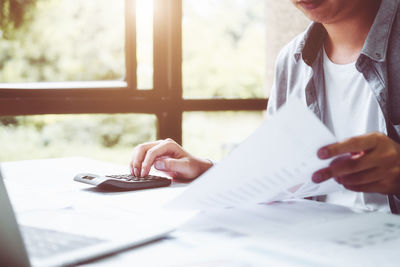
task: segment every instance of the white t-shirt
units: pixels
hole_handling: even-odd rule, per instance
[[[327,103],[327,113],[326,122],[327,126],[335,135],[339,141],[343,140],[350,137],[361,135],[372,132],[381,132],[386,134],[386,123],[381,109],[372,91],[367,82],[361,73],[356,70],[355,63],[341,65],[335,64],[329,59],[324,50],[324,70],[325,84]],[[390,211],[386,195],[366,193],[357,193],[346,189],[345,191],[328,195],[326,201],[328,202],[371,210]]]

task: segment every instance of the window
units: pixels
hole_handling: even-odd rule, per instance
[[[4,4],[12,2],[19,10],[9,10],[10,5],[2,4],[2,13],[8,15],[9,20],[1,22],[0,63],[0,134],[1,151],[11,150],[10,143],[29,142],[29,138],[36,138],[46,147],[42,130],[46,129],[47,135],[62,125],[77,131],[91,129],[94,139],[99,140],[92,153],[101,145],[105,149],[127,146],[129,151],[137,143],[158,138],[173,138],[193,153],[219,159],[257,127],[267,104],[268,89],[272,81],[272,66],[279,47],[305,28],[307,23],[287,1],[259,0],[118,0],[114,1],[102,0],[33,0],[21,5],[19,0],[4,0]],[[130,141],[124,141],[112,136],[113,131],[118,131],[122,128]],[[195,145],[206,138],[213,139],[206,147]],[[246,126],[238,133],[234,123],[239,123]],[[8,157],[2,156],[0,160],[19,159],[23,156]],[[32,129],[36,129],[38,136],[25,135]],[[61,156],[48,149],[45,156]],[[225,121],[230,128],[216,127]],[[111,132],[103,139],[97,137],[105,132]],[[76,121],[82,128],[72,126],[71,121]],[[105,120],[109,125],[108,129],[101,128]],[[70,133],[76,140],[80,137]],[[78,154],[89,155],[77,150]],[[20,21],[14,24],[13,19]]]
[[[3,56],[0,77],[1,83],[58,82],[93,81],[123,80],[125,73],[124,44],[124,0],[115,0],[111,6],[108,0],[47,0],[45,1],[37,1],[35,7],[31,9],[30,19],[21,25],[19,29],[12,32],[10,37],[1,41],[0,48]]]

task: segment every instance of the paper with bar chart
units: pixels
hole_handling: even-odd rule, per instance
[[[180,195],[166,206],[173,207],[195,209],[207,209],[221,207],[231,207],[244,204],[265,202],[293,198],[325,194],[343,190],[342,186],[338,184],[332,179],[321,184],[314,184],[311,180],[312,174],[318,169],[328,166],[330,160],[322,160],[317,157],[317,150],[325,145],[336,142],[335,137],[309,109],[297,99],[293,98],[288,100],[286,104],[273,116],[265,121],[258,129],[223,160],[201,176],[195,181]]]

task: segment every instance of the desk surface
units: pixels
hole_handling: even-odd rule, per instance
[[[386,266],[397,265],[397,249],[400,244],[400,231],[390,232],[384,225],[389,223],[400,227],[400,216],[377,214],[368,218],[369,225],[365,226],[366,217],[362,214],[356,214],[346,208],[310,201],[300,200],[226,210],[207,211],[200,214],[163,240],[144,245],[88,264],[95,266],[125,266],[135,264],[141,266],[278,266],[317,266],[334,265],[339,266],[359,264],[373,266],[384,261]],[[173,183],[171,187],[128,192],[109,193],[96,190],[91,186],[71,181],[75,174],[81,172],[90,172],[102,174],[112,174],[127,173],[127,166],[116,165],[85,158],[62,158],[55,159],[9,162],[1,164],[7,188],[18,218],[23,219],[26,214],[42,210],[60,209],[73,206],[84,208],[97,207],[101,210],[123,210],[129,217],[129,212],[140,210],[152,211],[158,209],[182,192],[187,184]],[[354,242],[363,242],[362,247],[354,248]],[[376,236],[369,239],[362,239],[372,234]]]

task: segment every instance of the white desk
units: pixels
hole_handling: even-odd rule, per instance
[[[330,205],[304,201],[304,204],[295,202],[281,203],[261,206],[254,209],[244,210],[224,210],[224,216],[219,216],[221,211],[206,213],[192,220],[165,239],[120,253],[113,256],[98,260],[89,264],[95,266],[267,266],[320,266],[331,265],[342,266],[347,265],[352,266],[356,263],[366,266],[374,266],[378,262],[383,262],[385,266],[396,266],[400,241],[400,230],[393,234],[398,238],[391,241],[373,244],[361,249],[353,248],[302,236],[302,229],[315,229],[316,233],[326,232],[328,235],[332,228],[346,226],[347,222],[322,226],[318,223],[356,215],[347,209]],[[87,172],[111,174],[127,173],[127,166],[114,165],[85,158],[64,158],[57,159],[11,162],[1,164],[8,192],[19,220],[29,219],[29,213],[48,210],[68,208],[97,209],[105,212],[117,209],[128,217],[135,210],[147,210],[158,209],[182,191],[186,185],[174,183],[171,187],[138,191],[111,193],[99,191],[88,185],[78,183],[71,180],[77,172]],[[342,229],[332,229],[342,236],[350,235]],[[400,217],[390,216],[390,220],[400,224]],[[326,240],[332,241],[332,236],[326,236]],[[310,223],[316,226],[310,228]],[[374,256],[371,251],[377,251]]]

